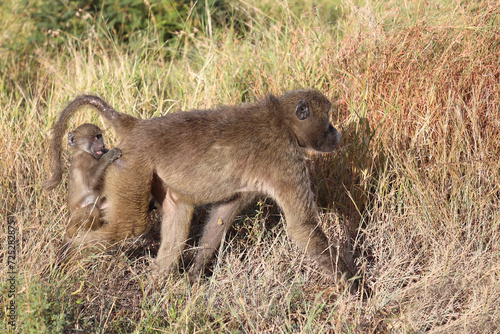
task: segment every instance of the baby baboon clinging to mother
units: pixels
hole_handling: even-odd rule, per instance
[[[107,168],[103,192],[107,199],[106,226],[75,239],[76,243],[95,244],[108,247],[126,238],[140,235],[146,228],[150,192],[163,208],[161,243],[155,263],[159,269],[170,270],[176,265],[188,238],[194,205],[212,203],[211,212],[200,241],[200,247],[191,270],[192,277],[199,275],[208,261],[212,260],[224,234],[232,224],[239,211],[258,195],[267,195],[275,200],[285,215],[288,233],[298,246],[330,273],[348,273],[348,268],[342,256],[338,256],[319,225],[318,211],[312,191],[303,149],[309,149],[319,152],[330,152],[339,144],[340,134],[329,122],[330,101],[318,90],[306,89],[289,92],[279,97],[270,95],[258,102],[239,106],[225,106],[210,110],[197,110],[175,113],[147,120],[138,119],[116,111],[100,98],[92,96],[80,96],[67,106],[54,126],[54,164],[60,164],[60,149],[55,148],[61,142],[56,140],[65,129],[67,121],[82,105],[91,105],[115,127],[121,140],[122,157]]]
[[[68,193],[68,203],[67,203],[69,215],[64,241],[66,243],[70,242],[75,233],[81,228],[94,230],[98,228],[102,225],[101,208],[100,208],[102,200],[101,192],[103,184],[103,176],[106,169],[111,163],[120,157],[121,152],[118,148],[114,148],[108,151],[105,147],[102,134],[104,132],[94,124],[86,123],[79,126],[73,131],[68,133],[68,143],[74,152],[69,170]],[[44,183],[44,187],[49,190],[55,187],[59,181],[55,182],[48,181]]]

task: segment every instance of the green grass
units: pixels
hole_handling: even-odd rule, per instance
[[[1,219],[0,331],[89,333],[220,332],[393,333],[500,333],[500,73],[500,6],[490,1],[392,1],[362,2],[307,1],[303,3],[261,1],[254,6],[242,1],[228,1],[231,13],[222,21],[202,10],[182,18],[181,29],[165,44],[152,29],[135,32],[123,43],[102,20],[89,21],[88,31],[78,36],[68,35],[60,48],[51,43],[29,44],[36,24],[11,0],[0,7],[0,121]],[[315,87],[336,102],[331,122],[344,134],[340,149],[330,155],[311,156],[310,166],[323,226],[333,244],[350,249],[368,295],[352,294],[338,289],[288,238],[278,209],[269,201],[263,201],[244,212],[224,241],[210,277],[191,287],[183,271],[160,280],[149,272],[149,261],[158,247],[156,215],[147,236],[125,242],[123,246],[58,271],[52,268],[66,223],[66,180],[50,194],[40,188],[50,171],[48,155],[49,130],[61,109],[80,92],[100,95],[118,110],[146,119],[175,111],[252,101],[269,93],[277,94],[298,87]],[[9,231],[15,231],[17,256],[14,262],[17,281],[15,297],[9,299]],[[88,120],[106,128],[102,120],[89,110],[73,117],[71,128]],[[9,327],[7,315],[11,300],[16,304],[17,328]],[[107,130],[106,139],[111,148],[115,142],[112,128]],[[186,267],[195,250],[190,248],[185,253]],[[197,217],[195,227],[203,220]]]

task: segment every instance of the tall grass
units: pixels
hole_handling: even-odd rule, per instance
[[[225,23],[216,25],[210,18],[210,8],[201,26],[194,16],[186,17],[181,31],[168,44],[159,44],[153,30],[133,34],[126,45],[117,41],[107,25],[88,24],[96,33],[70,37],[62,49],[40,46],[18,58],[30,22],[19,20],[20,12],[0,7],[4,19],[0,36],[0,127],[1,199],[1,277],[8,277],[8,221],[15,229],[17,244],[15,297],[8,299],[9,281],[0,280],[2,328],[12,330],[7,323],[10,302],[15,300],[18,332],[301,332],[500,333],[500,120],[500,5],[490,1],[443,1],[429,2],[393,0],[363,3],[296,3],[259,1],[255,6],[243,1],[230,2],[234,11]],[[50,194],[40,188],[50,169],[47,153],[50,128],[62,107],[79,93],[99,94],[120,111],[147,118],[178,110],[247,102],[269,93],[277,94],[298,87],[316,87],[336,102],[332,120],[344,135],[340,149],[331,155],[311,156],[310,166],[323,226],[333,243],[346,250],[361,274],[364,294],[349,294],[318,274],[316,266],[286,237],[284,222],[272,202],[263,201],[244,212],[221,247],[211,276],[191,287],[182,272],[160,280],[149,272],[148,258],[154,257],[158,245],[156,216],[153,212],[149,234],[58,272],[53,266],[67,215],[65,207],[66,180]],[[71,128],[88,120],[106,128],[106,124],[90,110],[73,117]],[[110,147],[114,144],[112,128],[105,134]],[[185,252],[186,270],[194,249]]]

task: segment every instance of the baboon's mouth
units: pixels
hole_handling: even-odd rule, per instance
[[[103,154],[103,151],[96,151],[96,154],[100,156],[101,155]]]

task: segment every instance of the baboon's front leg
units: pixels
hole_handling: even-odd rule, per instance
[[[305,186],[293,186],[289,185],[285,191],[276,191],[276,199],[284,214],[287,225],[287,230],[289,235],[296,243],[301,248],[324,269],[330,273],[340,276],[346,273],[350,278],[351,274],[342,254],[337,254],[335,247],[331,247],[325,234],[320,226],[318,211],[313,195],[309,188]]]

